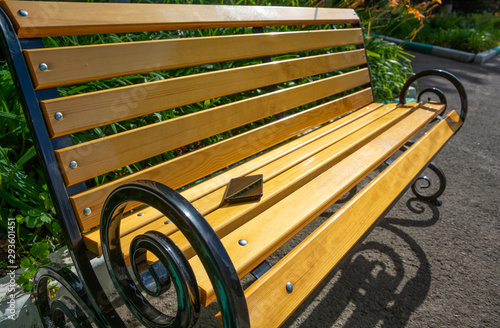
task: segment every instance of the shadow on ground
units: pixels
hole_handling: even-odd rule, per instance
[[[401,229],[401,227],[419,227],[424,229],[435,224],[438,220],[440,213],[436,206],[411,197],[406,204],[409,210],[417,215],[420,219],[414,220],[395,218],[385,218],[378,227],[379,233],[383,230],[383,234],[391,235],[387,243],[381,242],[379,237],[376,242],[369,240],[362,244],[356,253],[346,260],[341,269],[334,275],[326,279],[333,286],[327,286],[325,295],[321,295],[322,288],[317,289],[321,292],[312,295],[288,322],[283,326],[318,327],[331,327],[335,326],[350,327],[404,327],[407,323],[411,314],[423,303],[427,296],[431,281],[431,268],[425,252],[415,239]],[[307,313],[305,320],[300,319]]]

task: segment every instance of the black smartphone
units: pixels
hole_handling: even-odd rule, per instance
[[[241,202],[255,200],[261,198],[263,194],[263,175],[253,175],[237,178],[231,179],[228,185],[224,196],[224,200],[229,203]]]

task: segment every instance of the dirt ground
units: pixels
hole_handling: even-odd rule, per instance
[[[441,199],[443,204],[439,207],[417,200],[410,189],[399,201],[364,242],[356,253],[349,258],[337,273],[330,275],[321,288],[305,302],[283,326],[291,328],[342,327],[500,327],[500,246],[499,199],[500,165],[499,147],[500,139],[500,105],[496,96],[500,89],[500,55],[482,66],[415,53],[412,65],[415,72],[436,68],[447,70],[460,78],[467,92],[469,108],[467,120],[463,128],[447,145],[435,159],[447,176],[447,189]],[[459,108],[459,98],[452,85],[445,81],[440,89],[446,93],[451,108]],[[198,327],[218,327],[209,314],[216,312],[217,308],[209,308],[198,323]],[[420,82],[420,88],[442,84],[443,80],[430,78]],[[322,216],[329,217],[335,209],[334,207]]]

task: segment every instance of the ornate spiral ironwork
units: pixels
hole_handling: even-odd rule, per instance
[[[458,92],[460,99],[461,103],[461,107],[459,115],[462,121],[465,122],[468,110],[467,97],[465,89],[460,81],[452,74],[448,72],[443,70],[436,69],[434,70],[428,70],[420,72],[413,76],[409,78],[403,87],[400,94],[399,104],[405,104],[406,100],[406,95],[409,88],[415,81],[423,77],[428,76],[438,76],[446,79],[454,85]],[[438,95],[438,96],[443,103],[446,104],[446,98],[442,92],[442,91],[436,88],[430,88],[426,89],[419,93],[418,100],[424,92],[432,92]]]
[[[59,264],[51,263],[37,270],[34,279],[34,288],[38,311],[40,315],[44,327],[65,327],[68,320],[74,327],[90,328],[92,321],[101,327],[105,326],[97,316],[84,290],[81,280],[69,269]],[[61,285],[70,293],[74,300],[67,296],[63,296],[57,299],[51,300],[49,295],[48,284],[51,279],[55,280]]]
[[[446,107],[447,105],[447,100],[444,94],[440,89],[433,87],[431,88],[427,88],[423,90],[418,94],[417,101],[420,102],[423,95],[427,93],[433,93],[438,96],[439,100],[440,103],[445,105]],[[429,101],[432,99],[428,98],[428,102]]]
[[[425,176],[420,176],[413,184],[411,188],[416,197],[422,200],[430,202],[438,207],[441,203],[438,199],[443,193],[445,191],[447,182],[443,171],[432,161],[427,167],[435,173],[439,180],[439,188],[435,191],[430,194],[427,194],[423,191],[429,189],[432,185],[432,181],[429,177]],[[425,183],[425,185],[420,185],[421,181]]]
[[[172,221],[188,240],[203,264],[210,278],[219,302],[225,327],[249,327],[249,317],[243,291],[237,274],[219,238],[201,214],[185,199],[175,191],[159,183],[151,181],[138,181],[117,188],[109,196],[104,204],[101,220],[101,235],[102,249],[109,274],[120,296],[129,309],[141,323],[148,327],[191,327],[196,322],[201,308],[196,280],[189,263],[182,252],[169,238],[158,232],[151,231],[136,237],[130,245],[130,258],[133,271],[139,286],[134,281],[127,270],[120,241],[120,223],[128,202],[139,202],[157,209]],[[175,317],[168,316],[152,306],[142,293],[143,292],[152,296],[159,296],[169,289],[170,285],[174,285],[177,293],[177,312]],[[160,260],[148,266],[145,254],[149,251]]]

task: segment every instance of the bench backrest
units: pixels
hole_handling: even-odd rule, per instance
[[[35,98],[27,115],[35,122],[38,140],[47,139],[51,142],[40,142],[40,150],[49,170],[57,165],[63,181],[66,201],[71,204],[80,232],[99,225],[100,209],[108,194],[119,185],[142,179],[152,179],[177,189],[185,186],[327,122],[372,102],[373,98],[359,18],[352,9],[274,7],[139,4],[0,1],[1,6],[9,16],[20,39]],[[60,36],[74,36],[59,41],[69,46],[43,48],[50,45]],[[35,121],[43,115],[44,124]]]

